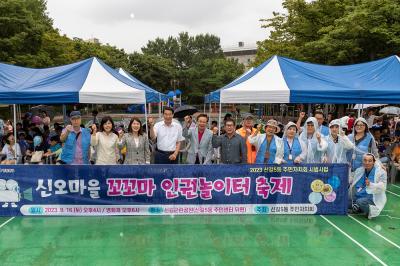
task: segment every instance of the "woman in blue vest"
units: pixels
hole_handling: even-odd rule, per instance
[[[322,158],[327,148],[327,143],[318,130],[319,129],[317,120],[313,117],[309,117],[306,121],[302,132],[299,139],[305,143],[307,147],[307,154],[305,162],[308,163],[322,163]]]
[[[252,134],[248,138],[249,142],[256,147],[257,152],[256,159],[256,164],[281,164],[283,161],[283,144],[282,139],[274,134],[279,133],[280,129],[276,120],[269,120],[265,127],[265,134],[259,134],[260,127]]]
[[[363,118],[358,118],[354,124],[354,133],[350,134],[349,137],[350,141],[354,143],[354,149],[348,153],[348,160],[352,160],[352,171],[354,171],[358,168],[362,166],[362,161],[363,155],[367,153],[371,153],[377,158],[379,158],[378,150],[374,139],[372,135],[369,131],[367,121]]]
[[[284,158],[283,156],[284,162],[285,162],[289,164],[300,163],[306,159],[307,153],[307,147],[305,143],[298,138],[297,133],[298,129],[296,124],[292,122],[289,122],[285,127],[284,133],[282,138],[284,149]]]

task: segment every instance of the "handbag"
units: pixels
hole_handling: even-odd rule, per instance
[[[41,162],[43,154],[43,151],[37,151],[33,152],[30,162],[33,163],[37,163]]]

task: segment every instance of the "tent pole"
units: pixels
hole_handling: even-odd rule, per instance
[[[16,122],[17,124],[16,117],[17,117],[16,112],[16,104],[13,104],[13,108],[14,122],[13,124],[14,136],[15,147],[14,150],[15,164],[17,164],[17,146],[18,140],[17,142],[17,137]]]
[[[63,116],[63,120],[65,126],[66,123],[66,119],[67,121],[66,115],[67,117],[66,112],[66,106],[64,103],[62,106]],[[92,108],[93,110],[93,107]]]
[[[219,106],[219,110],[218,123],[218,135],[221,135],[221,130],[220,132],[221,126],[221,117],[222,107],[221,107],[222,105],[220,100]]]
[[[363,112],[364,112],[364,104],[362,104],[361,107],[361,112],[359,116],[360,117],[361,117]]]
[[[162,105],[161,94],[159,94],[159,118],[161,118],[161,113]]]
[[[212,111],[211,113],[212,109],[212,104],[210,100],[209,105],[209,115],[208,126],[210,129],[211,125],[211,115]]]
[[[147,113],[147,106],[146,108],[147,104],[147,99],[144,104],[145,118],[145,123],[146,127],[145,125],[146,130],[146,134],[149,134],[148,127],[148,125],[147,120],[148,122]]]

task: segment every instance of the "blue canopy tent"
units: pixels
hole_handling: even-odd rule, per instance
[[[399,57],[393,56],[379,60],[360,64],[341,66],[327,66],[302,62],[275,55],[253,70],[220,89],[211,93],[209,100],[220,98],[220,103],[315,103],[319,102],[337,104],[360,103],[400,103],[400,62]]]
[[[141,85],[123,76],[97,58],[91,58],[75,63],[57,67],[42,69],[36,69],[20,67],[6,64],[0,64],[0,103],[5,104],[14,104],[14,121],[16,121],[15,104],[55,104],[78,103],[119,104],[146,104],[146,98],[151,98],[155,92],[150,91]],[[145,116],[147,120],[147,111],[145,108]]]
[[[123,104],[142,104],[146,103],[146,98],[150,99],[158,94],[123,76],[97,58],[91,58],[75,63],[58,67],[42,69],[37,69],[27,68],[4,64],[0,64],[0,102],[7,104],[35,104],[88,103]]]
[[[211,93],[208,100],[213,101],[219,98],[221,114],[221,103],[323,103],[340,104],[359,103],[363,104],[376,103],[400,103],[400,60],[398,56],[393,56],[370,62],[360,64],[340,66],[330,66],[307,63],[277,56],[273,56],[258,67],[240,77],[222,88]]]

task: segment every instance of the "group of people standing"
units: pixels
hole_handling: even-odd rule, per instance
[[[174,118],[174,110],[167,106],[163,111],[163,120],[156,123],[153,118],[149,118],[145,127],[137,116],[130,120],[127,130],[116,128],[113,119],[109,116],[103,117],[99,124],[95,123],[86,128],[82,125],[81,113],[75,110],[70,113],[70,123],[60,133],[58,146],[60,153],[57,160],[59,164],[91,164],[103,165],[130,164],[177,164],[184,149],[186,163],[193,164],[288,164],[311,163],[344,163],[349,165],[351,189],[351,210],[362,211],[372,217],[378,215],[386,199],[384,195],[387,181],[386,172],[379,159],[379,152],[374,137],[370,132],[367,120],[363,118],[353,119],[351,128],[340,119],[330,120],[326,127],[323,113],[318,111],[311,117],[306,118],[305,113],[301,112],[297,123],[289,122],[282,128],[276,120],[270,119],[264,125],[255,123],[255,117],[251,114],[244,114],[242,124],[237,126],[235,120],[228,117],[224,120],[221,129],[214,121],[209,129],[209,117],[205,114],[198,114],[195,123],[191,116],[187,116],[182,124]],[[18,148],[11,133],[6,139],[10,152]]]

